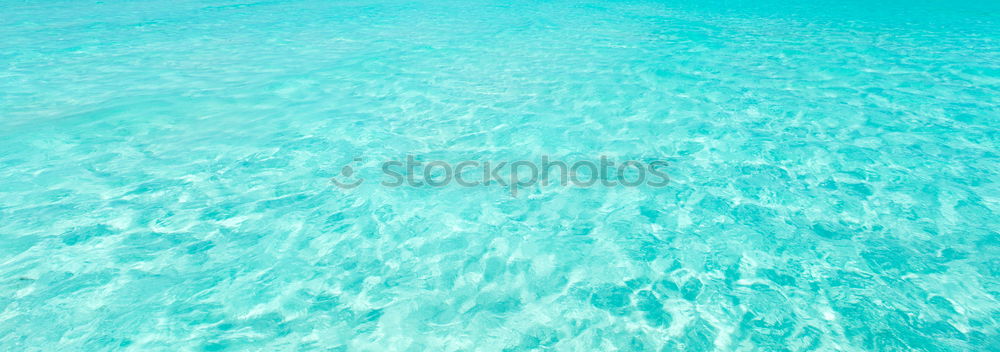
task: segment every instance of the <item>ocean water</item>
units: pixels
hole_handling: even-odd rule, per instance
[[[1000,351],[1000,2],[965,0],[442,1],[188,0],[0,1],[0,351],[513,351]],[[667,160],[667,187],[533,186],[514,197],[504,186],[388,187],[378,184],[380,163],[407,155],[424,160],[533,160],[542,155],[569,160]],[[350,191],[331,184],[347,164],[364,183]]]

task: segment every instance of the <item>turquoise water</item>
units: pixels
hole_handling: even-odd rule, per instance
[[[1000,3],[993,1],[812,1],[798,0],[724,1],[282,1],[22,1],[0,1],[0,351],[206,350],[443,351],[615,350],[628,351],[1000,351],[1000,120]],[[409,154],[429,160],[595,159],[600,156],[670,161],[668,187],[534,187],[513,198],[503,187],[380,187],[378,164]],[[347,164],[367,183],[348,191],[330,185]]]

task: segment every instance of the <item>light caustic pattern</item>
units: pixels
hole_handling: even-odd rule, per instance
[[[250,350],[453,351],[601,350],[1000,351],[1000,215],[1000,130],[1000,2],[968,0],[848,1],[428,1],[209,1],[0,1],[0,338],[1,350]],[[669,160],[670,185],[660,188],[534,186],[513,197],[503,187],[380,187],[378,163],[409,154],[428,160],[531,160],[542,154],[565,160]],[[329,183],[348,164],[367,182],[354,190],[339,190]]]

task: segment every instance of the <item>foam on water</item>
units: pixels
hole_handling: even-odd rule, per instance
[[[1,1],[0,10],[0,349],[7,350],[698,350],[1000,350],[1000,202],[1000,124],[1000,3],[993,1],[508,1],[195,1]],[[665,188],[533,187],[514,199],[503,187],[386,188],[370,181],[351,191],[337,190],[327,180],[351,162],[365,180],[378,180],[378,162],[418,154],[426,160],[532,160],[542,155],[571,159],[668,159],[672,184]]]

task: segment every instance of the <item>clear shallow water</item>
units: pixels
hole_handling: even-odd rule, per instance
[[[713,350],[887,350],[980,351],[1000,349],[1000,247],[998,125],[1000,10],[995,2],[977,1],[755,1],[484,2],[480,1],[4,1],[0,1],[0,344],[4,350]],[[670,160],[673,183],[664,189],[539,187],[514,199],[501,187],[383,188],[372,182],[346,193],[327,181],[359,155],[358,178],[379,179],[377,163],[410,153],[449,161],[532,159],[540,155],[582,160],[599,156]]]

